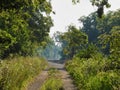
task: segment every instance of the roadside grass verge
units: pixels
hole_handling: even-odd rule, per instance
[[[1,60],[0,63],[0,90],[26,90],[27,86],[33,78],[37,75],[47,66],[47,62],[44,59],[36,57],[17,57],[13,58],[5,60]]]
[[[63,90],[63,88],[62,85],[63,87],[62,80],[60,78],[59,71],[58,70],[54,68],[50,68],[48,72],[48,77],[46,81],[44,83],[40,89],[41,90]]]

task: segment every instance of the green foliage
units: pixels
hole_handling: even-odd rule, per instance
[[[89,44],[81,50],[80,49],[80,53],[79,51],[75,56],[75,57],[84,58],[90,58],[95,54],[99,51],[98,50],[97,46],[96,46],[93,44]]]
[[[0,58],[5,58],[11,54],[18,54],[24,56],[28,56],[28,55],[32,56],[34,54],[35,50],[40,44],[41,47],[43,42],[47,42],[46,39],[49,35],[49,33],[48,35],[51,26],[53,26],[52,20],[49,14],[52,12],[52,7],[50,1],[44,0],[13,0],[15,1],[10,0],[6,1],[7,0],[4,0],[0,1],[0,38],[0,39],[4,39],[4,37],[8,37],[11,39],[6,39],[8,43],[9,42],[11,41],[11,43],[4,44],[4,42],[1,42],[4,40],[1,40],[0,44],[3,44],[6,46],[3,46],[8,48],[0,50]],[[1,35],[1,33],[3,33],[6,32],[8,36],[5,36]],[[0,48],[4,48],[1,45],[0,46]]]
[[[99,38],[99,42],[103,47],[104,48],[106,49],[107,47],[110,54],[111,53],[113,55],[115,55],[115,57],[119,57],[119,53],[120,49],[119,50],[120,45],[119,38],[120,26],[119,28],[120,24],[119,21],[120,23],[120,18],[119,13],[120,15],[120,10],[118,10],[114,12],[109,12],[103,19],[98,21],[98,23],[97,28],[101,31],[101,35],[97,38]]]
[[[29,33],[30,35],[30,32],[27,28],[28,25],[27,24],[24,20],[25,19],[20,16],[22,15],[17,15],[16,16],[15,11],[12,11],[8,12],[2,12],[0,16],[0,21],[2,21],[0,25],[1,29],[1,33],[4,32],[5,32],[12,36],[11,41],[12,45],[2,52],[5,52],[2,57],[5,57],[9,55],[9,53],[22,53],[22,55],[26,55],[29,51],[30,53],[30,49],[26,48],[29,47],[30,47],[31,43],[29,40],[30,40]],[[2,41],[1,44],[3,44]],[[14,40],[14,44],[13,42]]]
[[[116,55],[114,56],[120,58],[120,26],[116,26],[115,28],[114,26],[110,33],[110,51],[112,55]]]
[[[97,47],[92,44],[93,45],[89,45],[84,48],[78,53],[76,54],[72,60],[66,63],[66,68],[74,79],[74,83],[78,86],[78,89],[83,90],[119,90],[120,88],[120,48],[120,27],[120,20],[119,16],[120,10],[118,10],[114,12],[110,12],[101,19],[97,18],[96,18],[95,14],[91,14],[87,17],[83,17],[79,20],[82,22],[83,22],[83,26],[82,30],[87,34],[88,34],[89,41],[93,42],[91,43],[95,43],[100,47],[101,47],[100,44],[101,45],[106,48],[107,48],[110,53],[110,55],[106,57],[99,53]],[[97,34],[93,39],[93,35],[91,33]],[[99,43],[94,41],[100,40],[99,41],[99,42],[100,45],[97,44]],[[95,31],[98,29],[100,31]],[[98,36],[98,39],[97,38]]]
[[[48,73],[49,77],[44,83],[42,87],[41,86],[40,90],[63,90],[62,87],[62,82],[60,78],[57,74],[59,74],[59,73],[55,68],[51,68]]]
[[[49,2],[45,0],[17,0],[11,1],[13,0],[6,0],[8,1],[4,0],[1,0],[0,3],[0,12],[3,10],[7,11],[8,10],[17,10],[17,11],[30,8],[34,10],[38,8],[41,8],[42,13],[43,11],[47,11],[47,13],[50,13],[51,11],[51,6]]]
[[[1,57],[6,49],[8,49],[12,44],[13,46],[14,41],[15,43],[15,38],[13,38],[10,34],[5,31],[0,30],[0,48],[1,46],[0,51],[0,59]]]
[[[115,11],[110,11],[101,19],[97,19],[98,24],[97,25],[97,29],[101,31],[102,35],[104,33],[107,33],[108,34],[114,26],[119,26],[120,25],[119,21],[120,23],[120,17],[119,13],[120,15],[120,10],[119,9]]]
[[[70,25],[68,28],[68,32],[66,32],[60,35],[59,36],[60,41],[62,45],[63,51],[63,52],[66,56],[67,58],[71,58],[79,51],[81,46],[85,44],[87,44],[88,40],[87,35],[86,34],[82,32],[74,26]]]
[[[89,83],[87,84],[87,88],[90,88],[87,90],[116,90],[120,88],[119,84],[120,82],[117,80],[120,80],[120,79],[118,75],[119,74],[115,74],[117,73],[110,71],[112,72],[102,72],[98,73],[95,77],[91,77],[89,80]]]
[[[73,78],[74,79],[74,83],[77,85],[78,89],[85,90],[116,90],[120,89],[120,73],[119,69],[118,69],[114,67],[110,67],[112,66],[111,63],[112,62],[111,59],[106,58],[102,56],[102,55],[98,53],[97,55],[97,53],[95,54],[90,58],[89,59],[83,58],[81,58],[75,57],[73,60],[66,63],[66,68],[69,72]]]
[[[113,28],[110,32],[109,34],[103,34],[99,37],[101,41],[102,44],[104,44],[102,45],[106,47],[106,44],[109,44],[110,46],[110,52],[112,56],[115,56],[115,58],[119,58],[120,56],[120,27],[118,26],[117,26],[113,27]]]
[[[38,8],[35,12],[33,12],[30,10],[29,12],[31,16],[32,17],[28,20],[29,28],[31,31],[31,37],[30,37],[32,42],[41,42],[46,41],[47,37],[48,39],[50,29],[53,25],[51,17],[47,14],[46,17],[42,12],[41,14]],[[47,13],[47,11],[44,11],[44,13]]]
[[[44,60],[36,57],[33,58],[29,57],[24,58],[24,57],[18,57],[8,60],[0,61],[0,90],[20,90],[24,89],[25,90],[25,89],[29,83],[30,80],[34,77],[39,74],[41,70],[45,68],[47,64]]]
[[[90,0],[93,6],[94,5],[99,6],[97,5],[102,4],[106,6],[106,7],[110,7],[109,6],[108,0]]]
[[[91,15],[80,17],[79,22],[80,20],[80,24],[81,22],[83,26],[81,30],[87,34],[88,35],[88,39],[89,43],[93,42],[91,43],[97,43],[98,38],[97,40],[97,38],[100,34],[100,32],[97,28],[97,23],[98,25],[97,18],[95,11],[94,13],[89,14]]]

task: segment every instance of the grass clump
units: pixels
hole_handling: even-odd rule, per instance
[[[25,89],[29,83],[28,82],[34,77],[38,74],[39,74],[42,69],[44,69],[47,64],[45,61],[46,60],[41,59],[37,57],[17,57],[12,59],[7,60],[9,59],[2,61],[0,61],[0,90],[25,90]]]
[[[48,72],[48,76],[49,76],[46,81],[45,81],[43,85],[40,89],[41,90],[63,90],[62,85],[63,87],[62,80],[60,78],[58,70],[54,68],[51,68]]]

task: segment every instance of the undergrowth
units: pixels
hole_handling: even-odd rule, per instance
[[[73,60],[67,62],[66,64],[66,68],[67,70],[71,75],[74,80],[74,83],[77,85],[78,89],[79,90],[120,90],[120,67],[119,69],[120,65],[120,59],[119,57],[116,61],[112,59],[110,59],[106,57],[104,57],[100,54],[95,53],[97,54],[94,55],[89,58],[81,58],[77,57],[73,58]]]
[[[25,90],[27,86],[28,85],[30,80],[32,80],[32,78],[33,78],[38,74],[39,74],[41,70],[45,68],[47,64],[46,61],[37,57],[15,57],[17,58],[13,58],[5,60],[2,61],[1,59],[0,64],[0,90]]]

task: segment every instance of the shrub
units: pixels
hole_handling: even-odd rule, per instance
[[[119,90],[120,88],[120,70],[111,66],[112,60],[107,58],[108,57],[102,57],[104,56],[98,53],[96,53],[96,54],[87,59],[88,58],[80,58],[76,57],[72,60],[68,62],[67,61],[66,68],[71,75],[74,80],[74,83],[77,85],[78,89],[83,90]]]
[[[86,85],[86,89],[89,90],[118,90],[120,87],[120,78],[118,74],[112,71],[108,71],[110,72],[101,72],[96,75],[97,76],[92,77],[89,79],[87,84]]]
[[[84,49],[80,50],[80,52],[75,55],[76,57],[83,58],[91,58],[92,56],[93,55],[97,53],[98,51],[98,47],[96,45],[92,44],[88,44],[88,46],[83,48]]]

